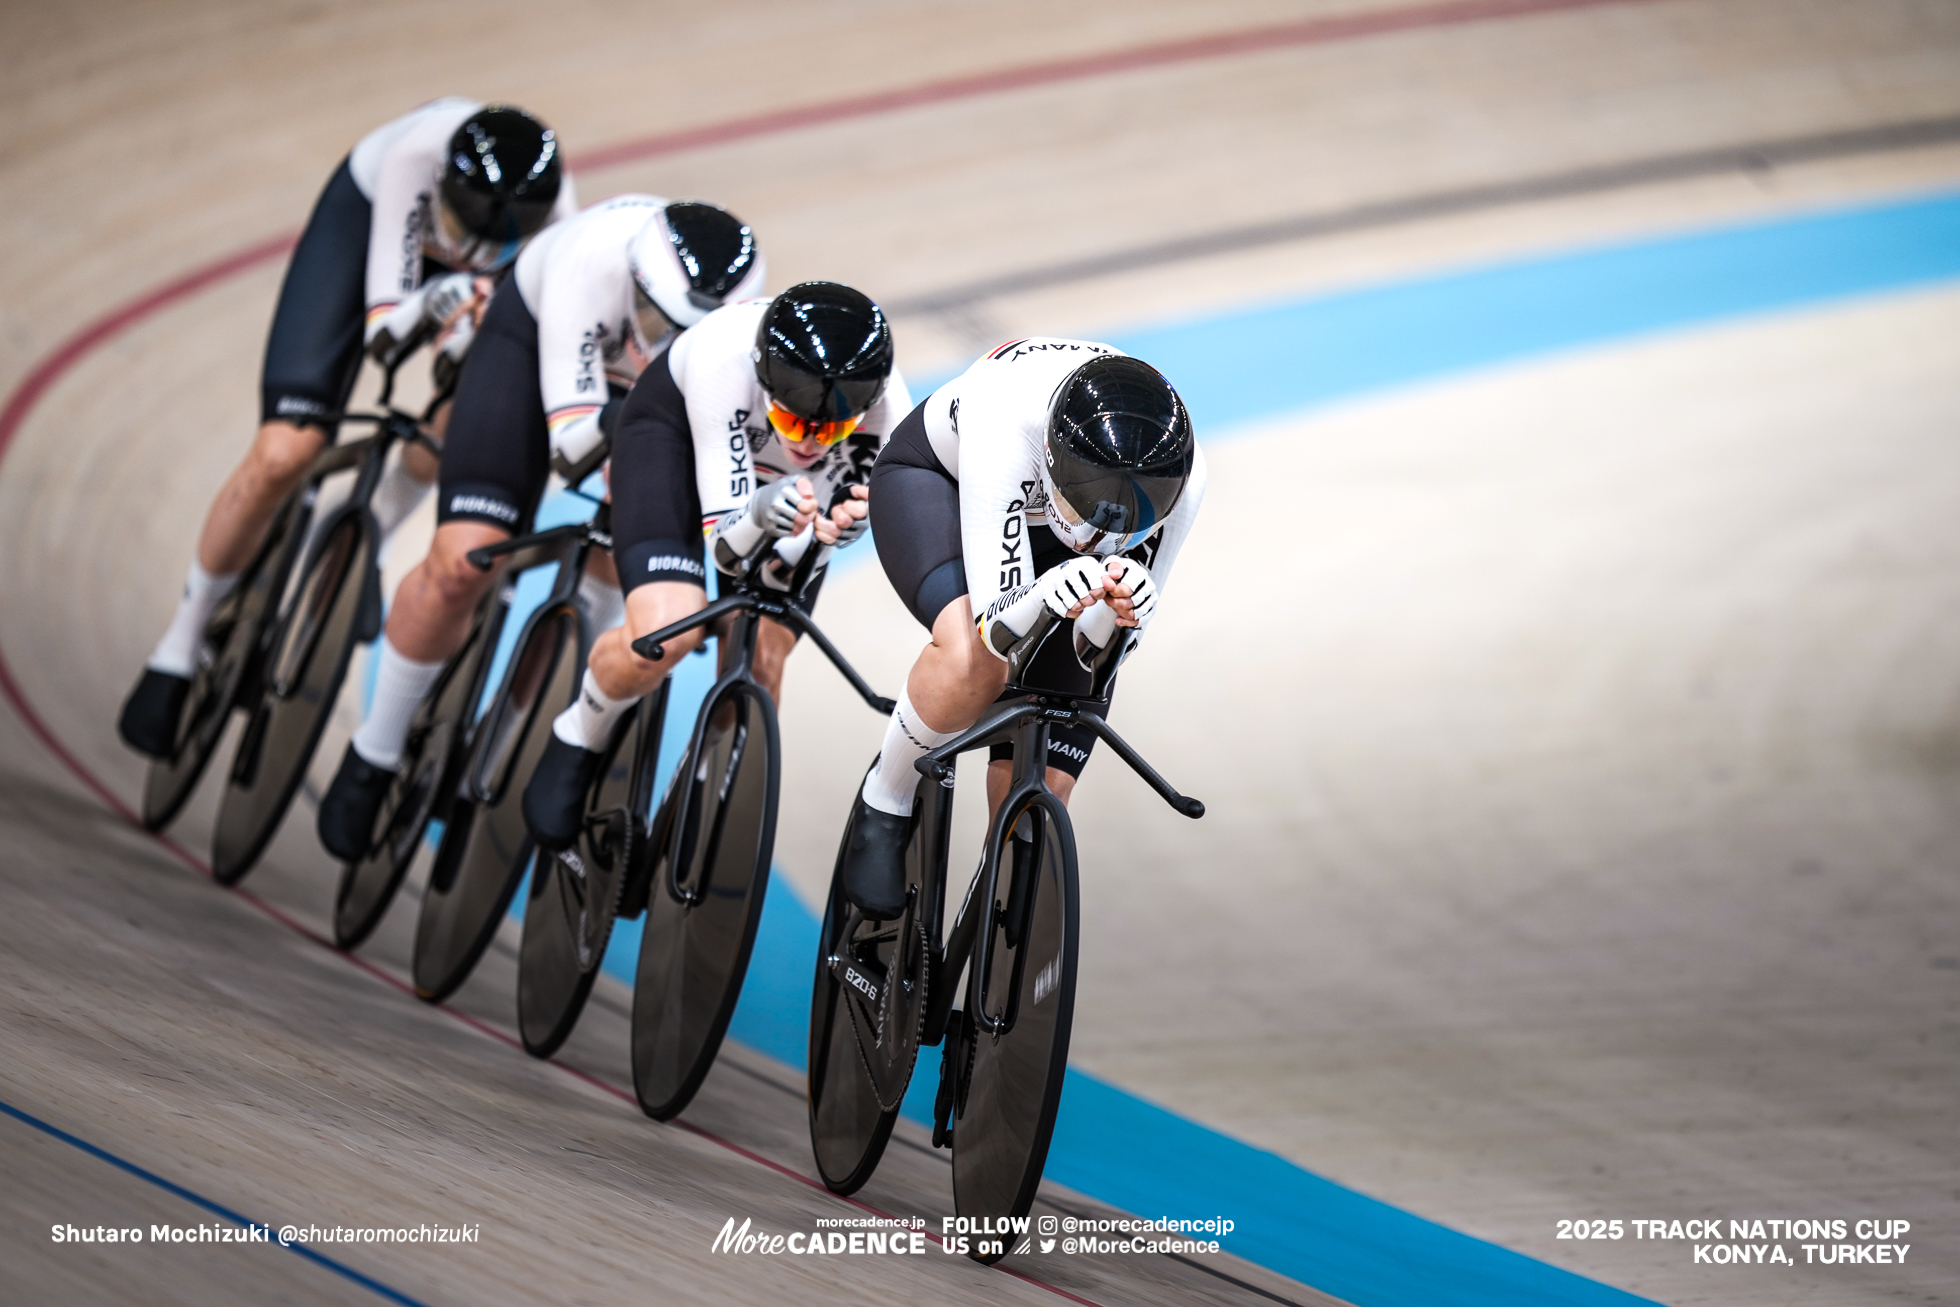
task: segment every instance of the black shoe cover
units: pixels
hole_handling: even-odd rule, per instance
[[[123,706],[118,724],[119,735],[128,746],[141,754],[158,759],[169,759],[175,750],[177,728],[191,684],[188,678],[146,668]]]
[[[349,744],[334,779],[322,800],[318,813],[317,830],[321,842],[328,852],[342,862],[354,862],[365,856],[372,844],[376,816],[396,773],[370,764]]]
[[[859,794],[850,841],[844,860],[842,875],[845,897],[868,917],[885,921],[899,916],[905,908],[907,884],[905,858],[912,817],[891,815],[870,806]]]
[[[566,742],[553,733],[535,771],[524,791],[522,802],[523,815],[536,843],[543,849],[556,852],[573,846],[582,828],[586,799],[603,758],[601,754]]]

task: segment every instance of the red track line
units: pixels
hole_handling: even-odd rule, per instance
[[[755,115],[628,142],[582,156],[577,166],[591,172],[694,148],[921,106],[1143,69],[1281,48],[1326,44],[1387,33],[1653,0],[1452,0],[1203,36],[1027,65]],[[104,343],[171,305],[291,250],[296,232],[263,241],[197,268],[109,312],[73,334],[33,366],[0,406],[0,463],[35,405],[69,370]],[[142,830],[139,816],[75,757],[29,704],[0,649],[0,691],[30,731],[71,774],[118,816]],[[331,941],[249,891],[234,890],[235,895],[272,919],[397,989],[412,993],[412,986],[367,960],[336,949]],[[811,1187],[823,1189],[820,1182],[686,1122],[676,1122],[698,1136]],[[145,832],[180,861],[210,879],[214,875],[203,861],[162,832]],[[521,1047],[513,1037],[466,1014],[444,1007],[449,1016],[504,1044]],[[634,1097],[576,1068],[554,1063],[567,1073],[627,1102]],[[999,1270],[1088,1307],[1090,1301],[1006,1267]],[[857,1208],[887,1216],[852,1197],[845,1200]]]
[[[1138,70],[1292,47],[1320,45],[1398,32],[1613,5],[1652,3],[1656,0],[1451,0],[1225,32],[1012,67],[780,110],[672,132],[593,151],[570,161],[583,169],[598,170],[704,146],[922,106]]]
[[[577,167],[591,172],[695,148],[909,108],[1142,69],[1283,48],[1326,44],[1397,32],[1599,7],[1654,3],[1660,0],[1450,0],[1215,34],[991,71],[724,121],[604,147],[577,159]],[[274,237],[200,267],[116,309],[75,333],[34,365],[0,410],[0,457],[40,397],[85,355],[145,318],[212,285],[288,252],[297,240],[297,232]]]

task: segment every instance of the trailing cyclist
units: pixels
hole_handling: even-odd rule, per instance
[[[640,375],[620,413],[611,467],[615,559],[626,595],[627,623],[602,637],[593,650],[578,701],[563,713],[523,799],[526,820],[541,847],[562,850],[578,836],[585,799],[614,723],[704,638],[698,630],[669,642],[660,662],[641,659],[630,643],[700,610],[707,602],[703,538],[719,572],[736,576],[773,547],[764,575],[785,585],[808,549],[819,548],[802,601],[812,604],[828,550],[855,541],[866,530],[867,481],[880,449],[911,401],[893,361],[892,336],[883,313],[867,296],[835,283],[806,281],[769,300],[720,308],[685,333]],[[778,703],[783,661],[797,638],[790,629],[765,618],[759,636],[753,673]]]
[[[277,510],[327,443],[357,375],[364,345],[379,358],[389,357],[432,325],[447,328],[456,353],[467,342],[468,326],[493,274],[508,266],[527,238],[577,207],[552,130],[518,109],[447,97],[430,102],[366,135],[327,182],[291,258],[270,330],[261,381],[261,425],[244,460],[232,473],[207,514],[178,610],[122,710],[118,730],[129,747],[153,757],[169,757],[207,621],[256,553]],[[422,450],[407,450],[374,495],[372,507],[385,534],[406,517],[423,496],[434,471]]]
[[[1027,657],[1071,657],[1086,670],[1128,657],[1143,633],[1203,498],[1206,468],[1181,398],[1157,370],[1102,343],[1031,337],[1004,344],[927,398],[898,425],[871,475],[871,500],[880,562],[902,601],[931,634],[894,709],[879,757],[861,789],[843,867],[844,893],[866,916],[889,920],[905,906],[904,856],[917,784],[916,760],[974,724]],[[1047,785],[1065,802],[1097,739],[1089,729],[1069,725],[1050,731]],[[997,806],[1011,777],[1008,747],[995,745],[988,773],[989,800]],[[1074,619],[1071,640],[1042,640],[1057,621]]]
[[[497,577],[468,563],[469,552],[509,538],[530,520],[554,465],[567,470],[597,455],[632,381],[675,337],[724,303],[760,293],[765,273],[763,256],[749,227],[714,205],[627,194],[595,205],[539,234],[518,258],[512,275],[494,292],[460,377],[440,463],[437,531],[428,555],[400,584],[389,615],[369,714],[350,743],[318,813],[322,845],[341,860],[354,861],[367,852],[376,816],[397,770],[414,712],[468,635],[474,609]],[[595,632],[618,625],[622,603],[608,556],[596,552],[578,593]]]

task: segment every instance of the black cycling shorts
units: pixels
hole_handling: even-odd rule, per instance
[[[644,369],[623,404],[613,440],[610,474],[615,561],[624,593],[655,581],[674,581],[707,587],[702,515],[695,473],[694,444],[684,398],[672,376],[665,350]],[[803,590],[803,607],[813,610],[826,573],[818,573]]]
[[[928,632],[945,606],[968,593],[961,540],[958,483],[933,452],[925,428],[923,402],[898,424],[873,468],[870,479],[870,517],[882,567],[901,600]],[[1050,728],[1049,766],[1078,778],[1098,738],[1084,727]],[[1074,663],[1068,639],[1050,638],[1027,672],[1038,681],[1085,675]],[[1031,566],[1036,576],[1076,555],[1049,530],[1029,532]],[[997,744],[989,749],[990,760],[1012,758],[1011,745]],[[1065,656],[1070,666],[1048,666]]]
[[[517,534],[528,523],[550,475],[550,440],[540,383],[537,324],[511,277],[505,279],[493,294],[460,372],[439,466],[438,524],[461,520],[481,522]]]
[[[944,607],[967,592],[960,528],[958,481],[938,460],[926,434],[923,401],[895,427],[870,474],[870,518],[881,564],[906,608],[929,632]]]
[[[364,336],[366,267],[372,212],[344,160],[323,189],[289,264],[270,328],[262,374],[261,422],[281,420],[301,425],[327,426],[321,415],[342,410],[359,369]]]

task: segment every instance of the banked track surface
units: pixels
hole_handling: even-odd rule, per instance
[[[20,419],[20,413],[24,413],[25,409],[24,400],[31,400],[31,396],[22,396],[19,391],[14,398],[14,404],[8,405],[8,417],[17,424]],[[266,253],[261,253],[261,259],[270,259],[271,255],[276,255],[276,249],[269,248]],[[105,339],[110,335],[110,331],[106,331],[106,333],[102,333],[102,336],[91,343],[100,343],[100,339]],[[73,813],[65,813],[65,817],[73,817]],[[108,792],[104,791],[104,798],[108,798]],[[15,406],[20,406],[17,412]],[[9,432],[12,436],[12,426]],[[22,955],[25,956],[25,949]],[[114,326],[111,330],[114,331]],[[59,742],[56,746],[59,747]],[[86,826],[86,823],[81,824]]]

